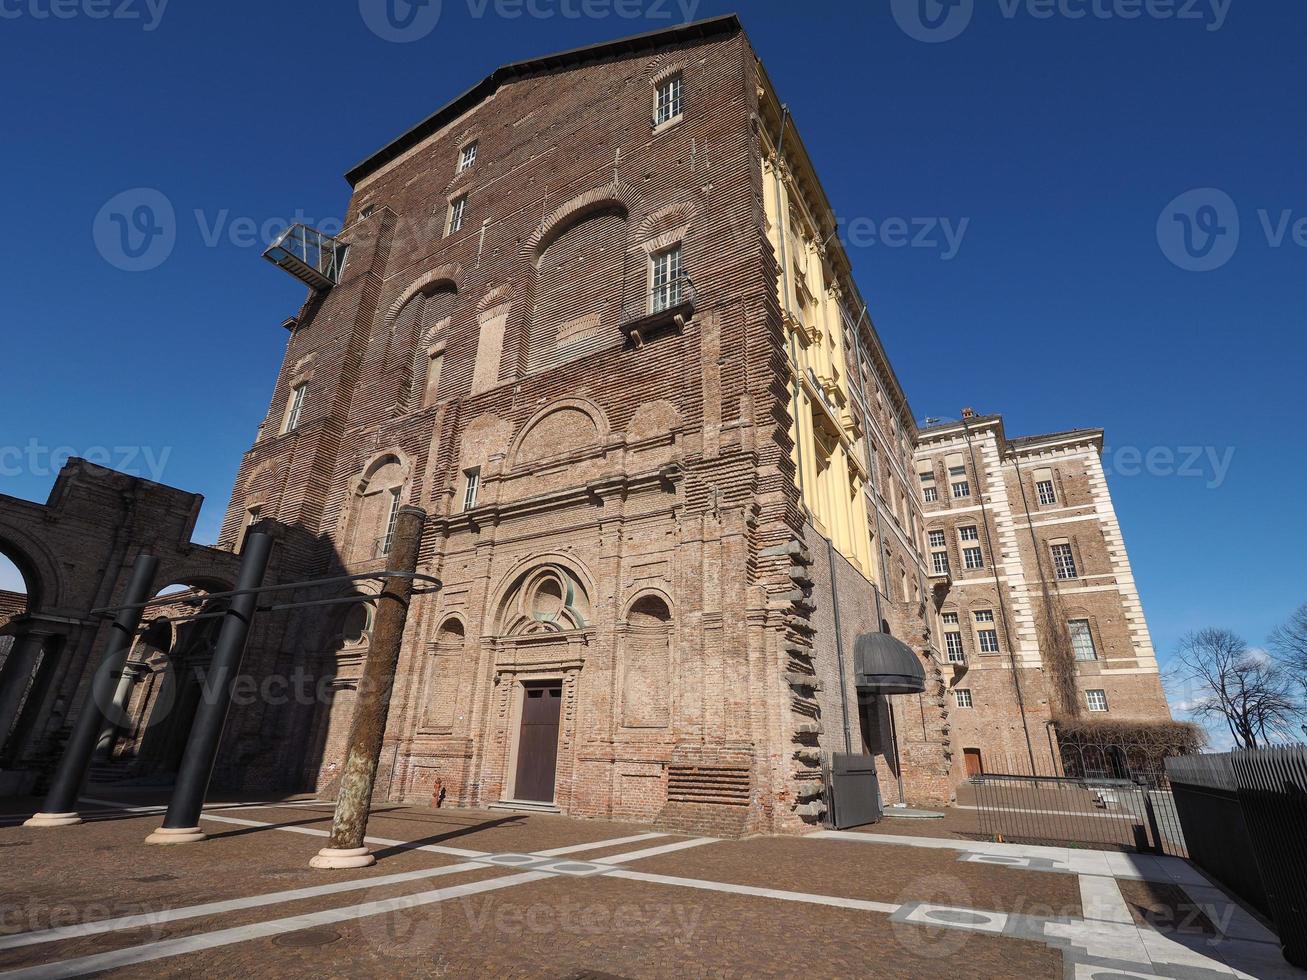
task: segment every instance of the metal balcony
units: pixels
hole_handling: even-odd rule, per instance
[[[264,258],[314,289],[325,290],[339,283],[345,260],[346,244],[304,224],[296,224],[287,229],[264,253]]]

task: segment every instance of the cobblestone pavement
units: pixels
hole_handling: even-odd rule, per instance
[[[985,843],[946,830],[946,822],[888,821],[862,831],[728,841],[657,833],[646,826],[572,819],[548,814],[381,806],[373,813],[368,835],[379,864],[363,870],[323,872],[307,868],[330,827],[331,805],[311,800],[213,804],[202,818],[209,841],[170,847],[145,846],[143,839],[161,820],[157,806],[99,797],[84,803],[85,825],[49,830],[24,829],[14,808],[0,820],[0,854],[7,872],[0,890],[0,977],[258,975],[514,976],[554,978],[824,976],[940,977],[963,967],[970,977],[1081,980],[1307,978],[1281,959],[1273,935],[1184,861],[1123,853]]]

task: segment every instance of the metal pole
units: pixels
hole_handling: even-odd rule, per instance
[[[141,554],[135,562],[125,595],[125,607],[119,611],[112,624],[106,648],[55,774],[41,811],[25,822],[25,826],[38,827],[63,826],[82,823],[77,811],[77,799],[85,779],[89,764],[105,722],[105,708],[110,705],[142,615],[139,605],[150,597],[159,562],[155,556]]]
[[[233,688],[239,671],[257,601],[257,595],[247,591],[234,597],[223,619],[214,650],[170,802],[162,827],[146,838],[146,843],[173,844],[203,840],[207,836],[199,829],[199,819],[231,702]],[[257,589],[264,579],[274,540],[264,532],[252,532],[246,535],[236,591]]]
[[[379,600],[371,644],[358,689],[345,765],[340,783],[331,836],[326,846],[309,862],[312,867],[322,869],[357,868],[376,864],[364,841],[398,662],[413,586],[412,577],[387,578]],[[412,573],[416,568],[426,511],[405,505],[398,512],[386,571]]]

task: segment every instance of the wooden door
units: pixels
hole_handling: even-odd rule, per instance
[[[523,696],[522,720],[518,748],[514,799],[526,801],[552,803],[554,798],[562,686],[558,685],[526,686]]]
[[[982,775],[984,771],[983,763],[981,753],[978,748],[964,748],[964,758],[967,776],[972,777]]]

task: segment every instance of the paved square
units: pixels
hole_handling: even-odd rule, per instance
[[[379,806],[369,825],[369,841],[380,861],[370,869],[324,872],[306,866],[330,827],[331,805],[312,800],[213,804],[202,817],[209,841],[160,849],[141,843],[161,818],[156,805],[96,798],[83,826],[37,831],[0,818],[0,848],[7,866],[0,931],[0,977],[239,975],[285,974],[532,977],[839,976],[939,977],[965,962],[968,975],[989,978],[1303,978],[1280,958],[1274,935],[1183,861],[1062,848],[1035,848],[979,842],[946,831],[919,838],[888,821],[862,832],[725,840],[664,834],[644,826],[509,812]],[[1202,914],[1167,919],[1167,903]]]

